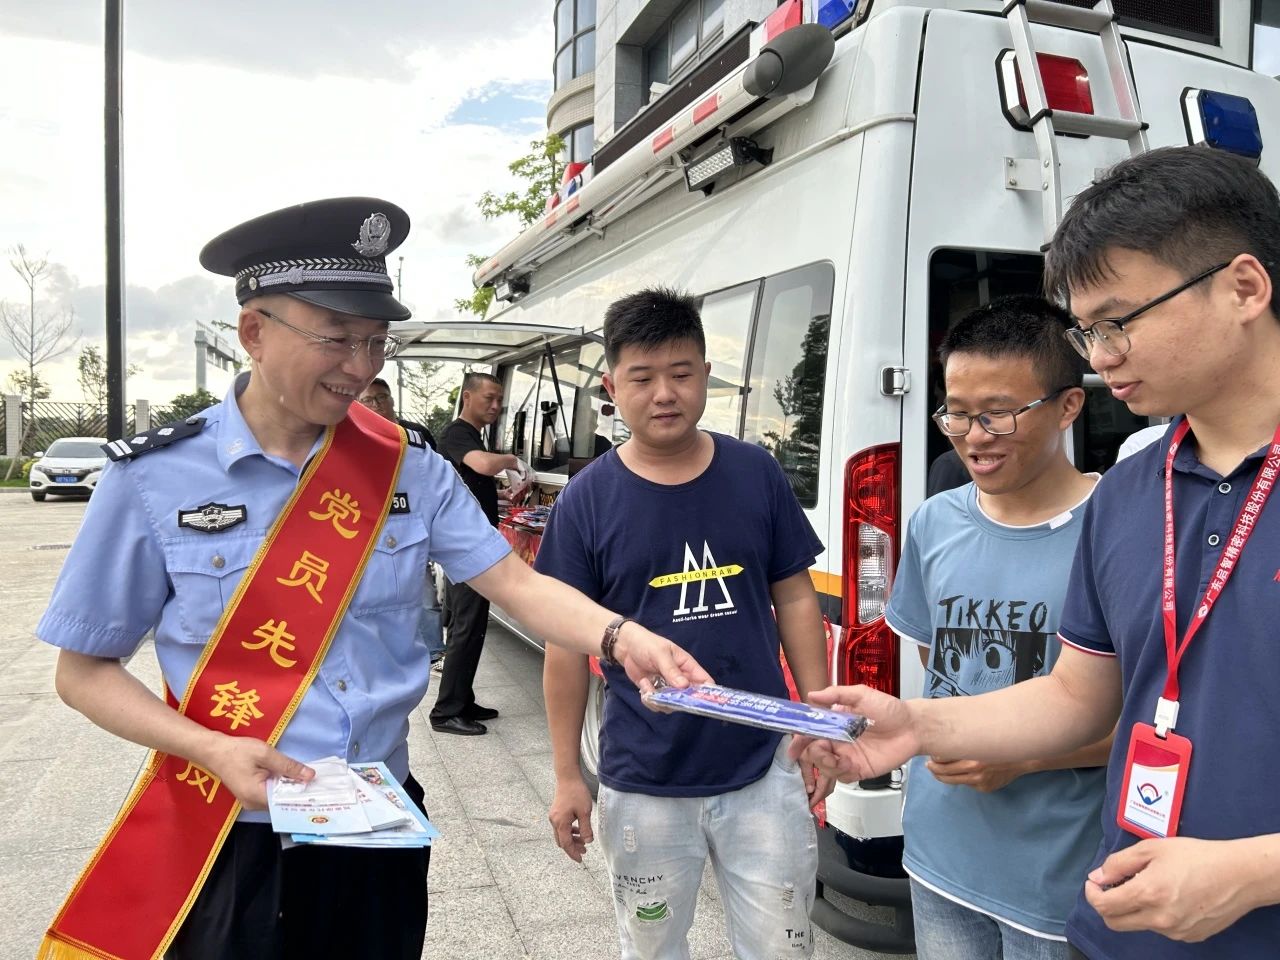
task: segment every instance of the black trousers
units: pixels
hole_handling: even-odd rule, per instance
[[[466,584],[448,582],[442,620],[446,633],[446,652],[437,700],[430,714],[431,721],[441,721],[454,716],[465,716],[475,703],[473,686],[484,643],[490,606],[489,601]]]
[[[431,848],[378,850],[303,846],[284,851],[269,824],[239,823],[233,827],[190,913],[166,954],[166,960],[299,960],[306,958],[420,960],[428,913],[427,878]],[[423,808],[423,789],[411,775],[405,782],[406,791],[418,806]]]

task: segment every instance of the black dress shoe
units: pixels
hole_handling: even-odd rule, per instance
[[[499,711],[494,708],[485,707],[478,704],[473,704],[461,712],[462,716],[469,720],[476,721],[485,721],[494,719],[499,716]]]
[[[431,721],[431,728],[438,732],[469,736],[482,735],[487,733],[487,729],[482,723],[459,716],[454,716],[438,721]]]

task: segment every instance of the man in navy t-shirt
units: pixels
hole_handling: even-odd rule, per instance
[[[794,746],[824,768],[857,779],[894,767],[913,754],[967,755],[994,763],[1070,750],[1099,737],[1119,720],[1108,769],[1102,844],[1065,930],[1075,952],[1089,960],[1245,960],[1276,956],[1280,939],[1280,749],[1274,733],[1279,720],[1280,504],[1269,492],[1280,476],[1280,275],[1280,195],[1255,164],[1205,146],[1157,150],[1125,161],[1078,196],[1051,243],[1046,263],[1047,288],[1068,299],[1076,322],[1068,337],[1135,415],[1177,417],[1165,437],[1107,472],[1088,503],[1059,630],[1064,646],[1053,673],[982,697],[904,702],[855,687],[815,693],[817,703],[839,702],[876,719],[854,750],[813,742]]]
[[[646,290],[613,303],[605,317],[606,387],[631,431],[630,440],[582,469],[559,496],[539,550],[536,567],[683,644],[721,684],[776,696],[788,695],[778,653],[781,645],[801,694],[827,684],[826,647],[820,611],[808,569],[822,549],[777,462],[763,448],[699,430],[710,372],[701,322],[693,299],[668,290]],[[816,842],[810,807],[829,793],[830,781],[805,776],[785,755],[779,734],[683,714],[655,714],[642,706],[636,687],[615,668],[604,666],[608,689],[601,740],[599,819],[601,846],[610,867],[623,958],[683,957],[707,855],[715,868],[735,956],[745,959],[810,956],[814,941],[808,916],[815,890]],[[559,845],[577,861],[591,840],[591,799],[578,767],[578,752],[589,678],[587,658],[548,649],[543,677],[558,786],[550,814]]]

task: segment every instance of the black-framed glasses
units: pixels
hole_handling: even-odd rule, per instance
[[[360,398],[360,402],[367,406],[382,405],[390,402],[392,398],[390,394],[385,392],[364,396]]]
[[[396,355],[402,343],[401,337],[391,334],[381,334],[366,338],[350,336],[328,336],[315,333],[291,323],[267,310],[255,307],[256,311],[288,328],[298,334],[320,345],[336,358],[346,359],[356,357],[362,345],[366,348],[371,362],[390,359]]]
[[[1092,346],[1095,342],[1106,352],[1114,356],[1123,356],[1131,347],[1131,341],[1124,329],[1126,325],[1153,308],[1175,297],[1196,284],[1229,266],[1232,261],[1227,261],[1209,268],[1187,280],[1183,283],[1140,306],[1122,317],[1099,320],[1086,328],[1072,327],[1066,330],[1064,334],[1075,350],[1088,361],[1091,356]]]
[[[1015,434],[1017,427],[1017,416],[1038,407],[1072,387],[1064,386],[1039,399],[1016,409],[1006,410],[988,410],[973,414],[945,411],[945,403],[931,417],[945,435],[952,437],[966,436],[970,431],[973,423],[977,422],[987,433],[997,436]]]

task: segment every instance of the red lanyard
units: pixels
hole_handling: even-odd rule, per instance
[[[1280,427],[1276,431],[1264,464],[1255,479],[1220,558],[1217,567],[1201,601],[1191,618],[1181,644],[1177,643],[1175,565],[1175,531],[1173,501],[1173,463],[1182,441],[1191,427],[1185,418],[1175,431],[1167,452],[1164,477],[1165,510],[1162,609],[1167,662],[1167,680],[1156,711],[1156,731],[1161,737],[1176,725],[1179,692],[1178,671],[1181,659],[1229,580],[1280,473]]]

